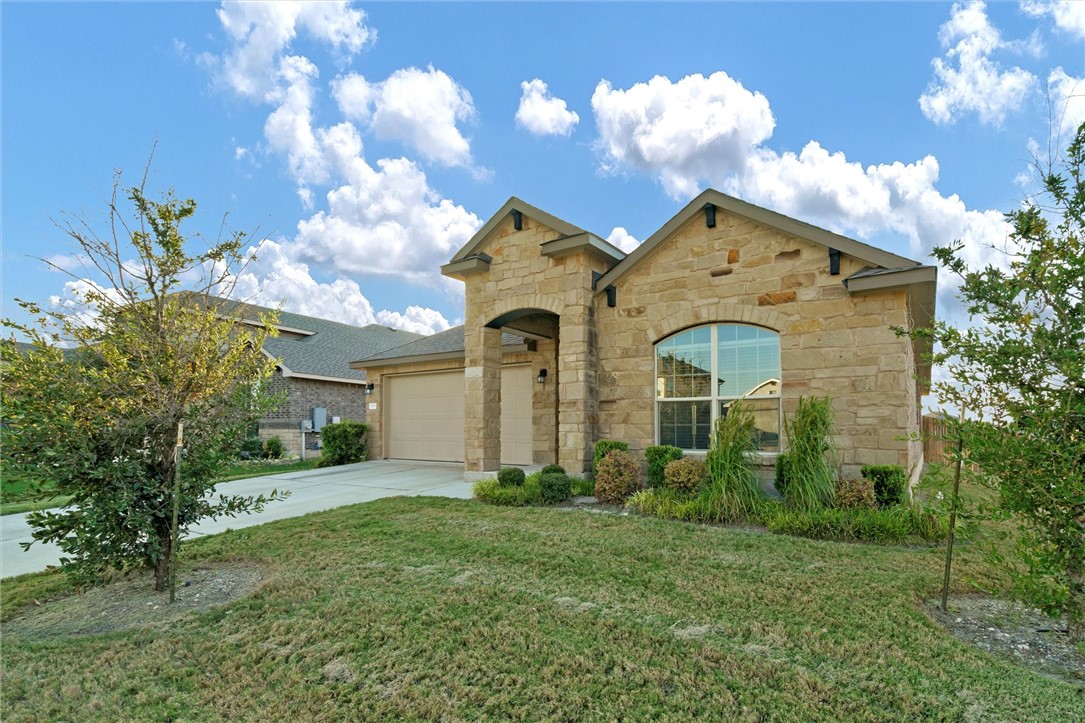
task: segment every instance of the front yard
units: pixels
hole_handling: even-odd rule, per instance
[[[6,721],[57,719],[240,719],[321,720],[398,718],[868,720],[1073,720],[1085,709],[1083,686],[1046,677],[962,644],[929,618],[922,605],[939,591],[943,551],[936,547],[885,547],[835,543],[637,517],[543,508],[497,508],[470,501],[428,498],[393,498],[215,536],[188,545],[185,568],[246,565],[262,570],[263,581],[254,593],[227,606],[154,627],[81,637],[4,635],[1,717]],[[63,577],[47,574],[4,581],[2,592],[5,621],[65,592]],[[956,576],[998,584],[976,550],[965,545]]]

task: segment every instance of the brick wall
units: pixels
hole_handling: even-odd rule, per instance
[[[322,407],[327,409],[328,424],[336,416],[344,420],[366,421],[366,396],[362,385],[284,376],[277,370],[267,384],[270,393],[285,395],[281,405],[267,414],[260,420],[259,435],[263,440],[276,435],[283,441],[287,454],[301,454],[300,426],[303,420],[311,420],[313,407]],[[310,434],[307,440],[311,444],[318,439],[318,435]]]

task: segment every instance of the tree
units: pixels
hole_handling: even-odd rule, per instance
[[[968,460],[980,469],[979,478],[999,490],[998,511],[1020,522],[1018,549],[1021,564],[1010,565],[1019,597],[1055,616],[1066,615],[1072,641],[1085,641],[1085,349],[1085,239],[1082,232],[1085,213],[1085,125],[1081,125],[1061,162],[1042,169],[1043,194],[1005,216],[1012,226],[1004,265],[969,269],[960,241],[934,250],[933,255],[962,280],[959,295],[973,323],[962,329],[940,321],[931,329],[912,333],[933,339],[938,345],[932,359],[943,367],[948,378],[933,385],[936,398],[951,407],[965,407],[971,414],[958,425]]]
[[[28,337],[34,348],[21,354],[14,343],[3,343],[2,424],[4,463],[38,478],[39,493],[72,495],[71,503],[59,510],[30,514],[34,540],[56,542],[63,553],[62,566],[80,582],[92,582],[105,571],[145,564],[154,568],[156,590],[167,589],[173,558],[171,527],[177,469],[174,448],[179,423],[186,425],[178,507],[181,532],[199,520],[257,509],[278,495],[252,497],[214,496],[213,480],[248,427],[273,402],[259,391],[275,365],[260,349],[273,330],[274,316],[243,323],[245,306],[219,299],[245,262],[243,233],[229,233],[193,254],[181,227],[195,212],[196,202],[177,198],[171,190],[156,202],[146,196],[147,173],[139,185],[123,192],[133,209],[127,215],[119,206],[121,176],[117,174],[108,208],[108,232],[100,236],[87,221],[69,219],[58,225],[74,242],[96,279],[78,278],[68,284],[80,303],[47,310],[33,302],[16,300],[35,320],[27,325],[5,320],[4,325]]]

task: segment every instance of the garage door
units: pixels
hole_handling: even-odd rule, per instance
[[[394,376],[386,376],[388,458],[445,461],[463,461],[464,445],[464,377],[462,369],[452,372]],[[525,465],[532,464],[532,368],[528,365],[502,368],[502,463]]]

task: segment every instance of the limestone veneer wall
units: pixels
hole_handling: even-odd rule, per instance
[[[718,322],[750,323],[780,332],[784,417],[793,412],[801,395],[830,395],[836,416],[837,441],[846,475],[857,475],[859,465],[893,463],[911,469],[921,461],[921,448],[905,439],[919,428],[918,390],[911,371],[914,367],[911,343],[897,338],[888,326],[910,323],[905,290],[888,290],[851,296],[841,282],[864,265],[842,254],[839,275],[830,276],[827,249],[811,242],[718,210],[715,228],[708,228],[699,213],[616,284],[617,307],[607,308],[605,295],[596,296],[595,313],[599,339],[599,437],[625,440],[638,452],[655,442],[654,344],[687,327]]]

